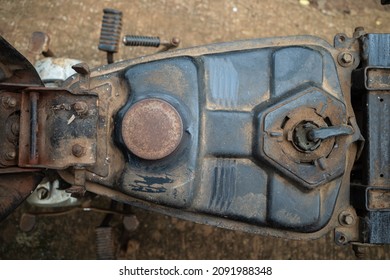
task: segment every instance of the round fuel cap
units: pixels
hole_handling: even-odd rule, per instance
[[[124,116],[121,129],[123,139],[126,146],[132,153],[141,158],[148,160],[156,160],[164,158],[174,152],[180,143],[183,135],[183,123],[180,115],[174,107],[167,102],[163,100],[155,98],[140,100],[130,107]]]

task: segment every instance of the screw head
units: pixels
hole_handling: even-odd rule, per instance
[[[2,104],[5,108],[9,109],[14,108],[17,104],[17,100],[15,98],[11,97],[3,97],[2,100]]]
[[[17,122],[13,122],[15,123],[12,123],[11,127],[11,131],[15,136],[19,136],[20,130],[20,124]]]
[[[5,152],[4,157],[5,159],[10,161],[15,159],[16,157],[16,152],[14,151],[7,151],[9,152]]]
[[[86,114],[88,111],[88,105],[83,101],[79,101],[74,104],[74,109],[78,115]]]
[[[339,54],[337,58],[339,64],[343,67],[348,67],[352,65],[354,61],[354,58],[352,54],[348,52],[343,52]]]
[[[81,156],[85,155],[85,148],[82,146],[78,144],[76,144],[72,146],[72,154],[77,157],[83,157]]]
[[[354,221],[354,219],[352,215],[346,215],[344,218],[344,223],[348,225],[352,225]]]
[[[15,98],[9,98],[8,101],[8,105],[10,108],[14,108],[16,106],[16,102],[17,103]]]
[[[351,53],[347,52],[343,52],[339,54],[337,58],[339,64],[343,67],[348,67],[352,65],[354,61],[354,57]]]

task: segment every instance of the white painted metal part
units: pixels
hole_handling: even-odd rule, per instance
[[[39,75],[41,79],[45,84],[47,86],[57,86],[56,83],[61,82],[65,80],[69,77],[76,73],[71,66],[81,63],[82,61],[74,59],[67,58],[49,57],[45,58],[37,61],[34,66]]]

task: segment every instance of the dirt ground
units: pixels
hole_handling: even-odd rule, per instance
[[[310,34],[322,37],[331,43],[336,32],[351,35],[355,27],[363,25],[368,32],[390,33],[390,6],[380,6],[380,0],[313,0],[309,1],[289,0],[194,0],[190,1],[178,0],[152,0],[114,1],[89,0],[79,1],[51,0],[44,1],[0,0],[0,34],[25,55],[32,31],[43,31],[51,34],[51,48],[57,56],[76,58],[88,62],[90,66],[97,66],[105,63],[105,54],[97,50],[103,8],[109,7],[121,10],[123,14],[123,23],[122,34],[149,35],[170,38],[175,35],[182,40],[182,48],[211,43],[261,37]],[[310,241],[296,241],[260,236],[210,227],[176,219],[138,209],[135,210],[141,226],[133,233],[121,257],[131,259],[355,259],[350,246],[341,247],[334,244],[331,233],[318,240]],[[100,223],[103,215],[94,213],[77,213],[55,218],[43,217],[38,219],[36,227],[32,232],[24,233],[19,228],[20,215],[28,209],[27,205],[23,205],[0,225],[0,259],[95,259],[94,228]],[[121,47],[115,58],[121,60],[152,53],[154,49]],[[390,259],[390,246],[371,248],[367,257],[374,259]]]

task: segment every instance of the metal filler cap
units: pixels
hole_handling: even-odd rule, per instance
[[[175,108],[167,102],[156,98],[149,98],[137,102],[129,108],[123,119],[121,130],[123,139],[126,146],[132,153],[141,158],[148,160],[156,160],[164,158],[174,152],[180,143],[183,135],[183,125],[181,117]]]

